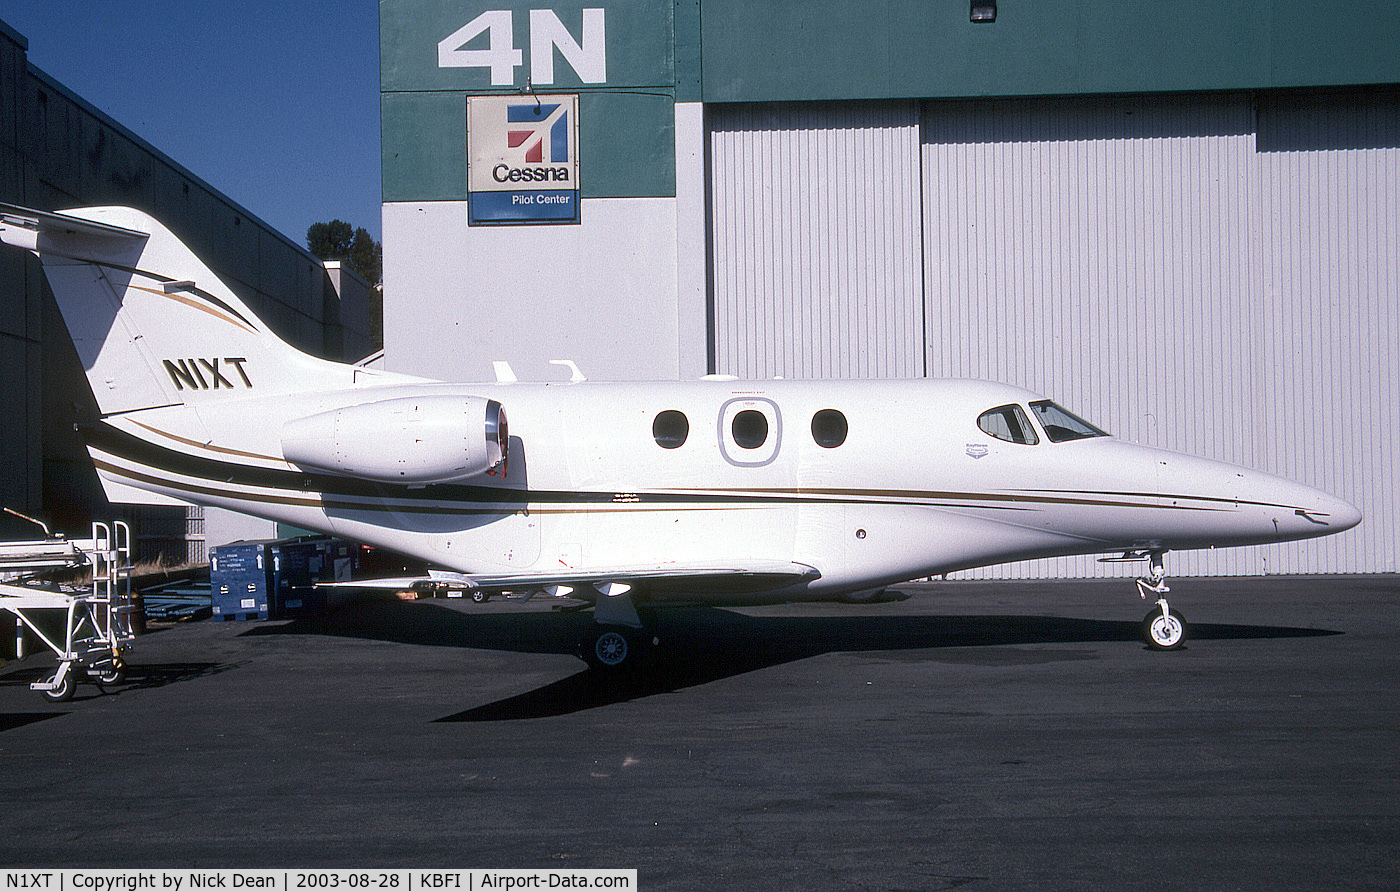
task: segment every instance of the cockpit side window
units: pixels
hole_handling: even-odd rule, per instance
[[[1049,400],[1043,400],[1030,403],[1031,408],[1044,429],[1049,440],[1056,443],[1089,438],[1109,436],[1109,434],[1066,410]]]
[[[987,410],[978,419],[978,425],[981,430],[995,438],[1008,442],[1026,445],[1034,445],[1039,442],[1039,438],[1024,411],[1017,403]]]

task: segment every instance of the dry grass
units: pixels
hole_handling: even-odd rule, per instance
[[[162,556],[154,560],[138,561],[132,568],[132,577],[140,577],[162,575],[187,575],[198,572],[208,572],[208,564],[196,564],[188,562],[167,562]]]
[[[140,588],[183,579],[207,576],[209,569],[208,564],[197,564],[186,562],[168,562],[161,557],[152,560],[140,561],[133,565],[130,575],[133,588]],[[65,570],[58,570],[43,574],[40,578],[59,584],[84,587],[90,585],[92,580],[92,571],[89,566]]]

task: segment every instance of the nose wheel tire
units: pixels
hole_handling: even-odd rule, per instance
[[[1187,636],[1187,626],[1183,615],[1175,609],[1170,609],[1164,614],[1163,609],[1157,608],[1148,613],[1142,623],[1142,636],[1151,649],[1167,651],[1179,649],[1183,646]]]

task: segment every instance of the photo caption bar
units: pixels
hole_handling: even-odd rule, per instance
[[[376,892],[509,892],[516,890],[583,889],[636,891],[638,887],[636,869],[524,869],[359,870],[217,869],[100,869],[84,870],[62,869],[54,870],[5,870],[2,892],[166,892],[202,892],[206,890],[269,890],[273,892],[324,892],[328,890],[372,890]]]

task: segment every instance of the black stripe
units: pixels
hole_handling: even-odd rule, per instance
[[[525,509],[530,505],[666,505],[895,504],[922,504],[930,507],[975,508],[1002,511],[1025,511],[1034,509],[1009,505],[969,505],[956,501],[944,501],[944,495],[965,501],[974,497],[938,493],[940,505],[931,505],[927,498],[935,494],[905,493],[903,499],[925,498],[919,503],[893,499],[854,498],[836,493],[803,494],[799,491],[770,494],[711,493],[585,492],[540,490],[455,484],[432,484],[413,487],[323,473],[261,467],[195,455],[159,445],[103,422],[78,426],[88,446],[132,463],[204,481],[215,486],[239,485],[279,490],[290,493],[319,493],[327,508],[414,512],[455,510],[441,507],[441,503],[459,503],[506,512]],[[184,486],[192,492],[225,492],[221,490],[206,490],[172,481],[147,480],[177,489]],[[365,501],[370,499],[387,501],[393,504]]]
[[[414,510],[414,506],[428,503],[455,502],[517,510],[531,504],[632,504],[643,502],[732,504],[736,502],[757,503],[780,503],[794,501],[788,497],[726,495],[722,494],[674,494],[554,491],[458,484],[431,484],[413,487],[316,472],[260,467],[199,456],[158,445],[105,423],[79,425],[79,430],[88,445],[103,452],[137,464],[219,484],[253,486],[295,492],[316,492],[338,507],[346,507],[341,502],[380,498],[404,503],[400,510]],[[363,504],[356,507],[383,508],[388,506]]]
[[[1063,495],[1069,494],[1134,497],[1211,502],[1233,506],[1243,505],[1257,507],[1280,508],[1292,511],[1296,506],[1275,503],[1209,496],[1163,493],[1155,493],[1107,491],[1049,490],[1035,490],[1039,492]]]
[[[881,504],[1003,511],[1034,511],[1025,504],[1095,504],[1128,508],[1162,509],[1170,506],[1095,501],[1046,495],[1032,496],[1008,494],[859,490],[786,491],[767,493],[574,492],[456,484],[431,484],[420,486],[386,483],[319,472],[260,467],[201,456],[167,448],[103,422],[78,426],[89,446],[130,462],[219,485],[238,485],[320,495],[326,507],[413,512],[443,510],[441,503],[458,503],[508,512],[525,509],[532,504],[604,505],[659,504],[721,505],[836,504]],[[1180,507],[1176,510],[1217,511],[1224,509]],[[1083,493],[1078,495],[1130,495],[1126,493]],[[395,504],[369,503],[366,499],[384,500]],[[177,488],[180,484],[168,480],[165,485]]]
[[[416,502],[445,500],[498,505],[523,505],[531,501],[548,500],[550,494],[503,488],[438,484],[416,487],[383,483],[322,473],[260,467],[199,456],[161,446],[105,423],[79,425],[80,432],[91,447],[134,463],[216,483],[252,486],[298,492],[317,492],[327,497],[404,499]]]

